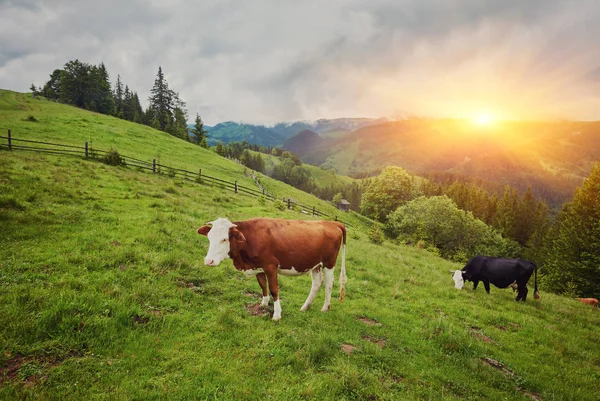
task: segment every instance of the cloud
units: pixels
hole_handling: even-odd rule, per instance
[[[600,119],[598,105],[600,93],[598,74],[600,59],[594,39],[600,36],[600,5],[594,0],[567,2],[556,0],[513,0],[481,1],[477,0],[329,1],[236,1],[148,0],[118,1],[30,0],[26,1],[0,1],[0,87],[25,92],[31,84],[42,85],[53,70],[76,58],[91,64],[105,63],[113,81],[119,73],[123,82],[138,93],[144,104],[160,64],[170,85],[187,103],[191,120],[198,112],[208,125],[228,120],[268,123],[287,120],[361,116],[374,117],[408,113],[425,116],[463,116],[479,108],[496,108],[510,118],[547,118]]]

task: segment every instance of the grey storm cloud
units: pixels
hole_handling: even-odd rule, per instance
[[[107,0],[102,2],[81,0],[0,0],[0,88],[26,92],[31,84],[44,85],[52,71],[75,59],[93,64],[104,62],[114,83],[117,74],[145,103],[160,65],[169,84],[187,104],[191,120],[198,112],[209,125],[228,120],[268,123],[289,120],[349,116],[372,117],[396,115],[400,112],[428,116],[453,116],[484,103],[488,106],[532,112],[513,116],[600,119],[600,53],[596,50],[600,33],[600,3],[595,0],[566,1],[562,0],[388,0],[279,1]]]

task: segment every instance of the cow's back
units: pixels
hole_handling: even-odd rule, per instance
[[[335,264],[342,240],[343,232],[340,223],[329,221],[313,221],[259,218],[234,223],[246,238],[246,251],[250,257],[256,259],[275,258],[282,269],[294,268],[299,271],[310,269],[322,262],[326,265],[331,265]]]

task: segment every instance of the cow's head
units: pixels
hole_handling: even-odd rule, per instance
[[[198,229],[198,233],[205,236],[209,239],[209,248],[204,261],[207,266],[217,266],[224,260],[229,257],[230,247],[230,240],[246,241],[244,235],[236,228],[237,226],[225,218],[220,218],[203,226]]]
[[[461,270],[451,270],[448,272],[453,273],[453,279],[455,283],[455,288],[460,289],[464,288],[464,279],[463,274],[466,273]]]

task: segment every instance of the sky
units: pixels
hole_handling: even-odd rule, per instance
[[[52,71],[75,59],[91,64],[105,63],[114,84],[119,73],[122,82],[138,93],[144,108],[160,65],[170,86],[187,104],[190,122],[199,114],[207,126],[227,121],[267,124],[288,121],[349,117],[409,117],[552,120],[600,120],[600,0],[282,0],[94,0],[0,0],[0,88],[27,93],[31,85],[43,86]]]

